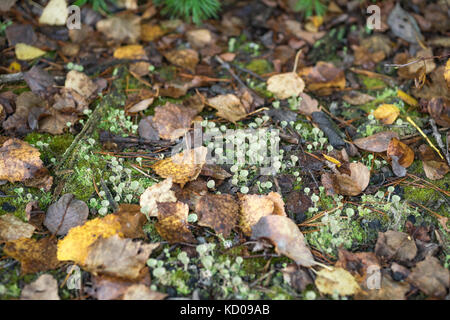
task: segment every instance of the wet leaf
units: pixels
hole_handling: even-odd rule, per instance
[[[239,120],[245,118],[247,114],[247,110],[246,109],[241,102],[241,101],[236,95],[232,94],[224,94],[226,95],[221,95],[208,99],[208,105],[218,110],[217,116],[230,121],[234,123]]]
[[[237,225],[239,212],[239,206],[234,197],[228,194],[207,194],[200,198],[196,205],[195,211],[199,216],[199,225],[212,228],[218,234],[222,234],[226,239],[230,234],[232,229]]]
[[[196,114],[195,110],[186,108],[186,107],[174,104],[167,102],[164,106],[160,106],[155,108],[155,114],[153,118],[153,123],[159,133],[159,136],[163,139],[174,140],[182,136],[189,130],[192,121]]]
[[[373,112],[374,117],[379,120],[383,123],[387,125],[389,125],[395,122],[400,113],[400,110],[395,105],[391,104],[382,104],[375,110]]]
[[[164,239],[170,243],[184,242],[191,243],[195,243],[197,242],[188,227],[187,220],[189,209],[188,205],[178,201],[179,202],[168,202],[158,203],[158,222],[154,224],[156,229],[163,239]]]
[[[31,283],[24,286],[23,291],[22,289],[20,300],[60,300],[58,293],[58,284],[56,280],[51,275],[47,274],[42,274],[38,279]]]
[[[347,296],[356,294],[360,289],[359,285],[354,278],[349,272],[344,269],[340,268],[333,268],[333,270],[323,269],[317,272],[317,276],[315,280],[316,286],[321,293],[325,294],[332,295],[336,293],[342,296]]]
[[[189,181],[195,180],[201,172],[202,168],[206,161],[207,149],[206,147],[200,147],[182,152],[175,155],[170,158],[159,161],[152,166],[153,170],[160,176],[164,178],[172,177],[174,183],[179,183],[182,187]]]
[[[89,214],[89,208],[83,201],[77,200],[73,194],[65,194],[55,203],[49,207],[45,217],[44,224],[53,234],[62,235],[66,235],[71,228],[82,225],[86,222]]]
[[[146,238],[146,235],[143,230],[143,226],[147,221],[146,217],[142,214],[140,206],[135,204],[127,204],[123,203],[119,205],[119,210],[115,213],[113,213],[119,217],[119,222],[121,225],[121,231],[125,238]]]
[[[398,133],[391,131],[385,131],[383,132],[377,133],[368,137],[357,139],[352,142],[359,148],[366,151],[373,152],[383,152],[387,151],[390,141],[394,138],[399,139]]]
[[[358,195],[366,189],[369,183],[370,179],[370,171],[364,164],[357,162],[359,163],[350,163],[350,175],[346,174],[337,174],[333,176],[333,182],[337,193],[343,195],[355,196]]]
[[[142,268],[144,268],[147,260],[154,249],[159,246],[159,243],[144,244],[142,241],[134,242],[130,239],[125,239],[116,234],[107,238],[99,237],[88,247],[88,254],[84,263],[84,268],[95,275],[101,274],[116,277],[128,279],[135,279],[139,277]]]
[[[443,298],[446,296],[449,287],[450,279],[449,270],[442,266],[437,258],[430,256],[428,256],[425,260],[418,262],[416,266],[412,270],[411,274],[408,276],[407,280],[426,294],[434,297]]]
[[[405,168],[408,168],[414,161],[414,151],[408,146],[396,138],[393,138],[390,142],[387,150],[387,154],[389,157],[396,156],[398,159],[398,164]]]
[[[448,164],[442,159],[427,145],[423,144],[418,148],[420,158],[422,161],[425,174],[429,179],[434,180],[438,180],[443,178],[450,170]]]
[[[46,52],[38,48],[22,43],[17,43],[15,47],[15,53],[18,60],[32,60],[42,56],[46,54]]]
[[[56,243],[56,239],[52,239],[48,237],[39,240],[22,238],[17,240],[7,242],[3,249],[5,254],[17,260],[21,263],[21,274],[27,274],[39,272],[56,269],[60,264],[61,262],[57,260],[56,255],[57,250]]]
[[[393,259],[397,260],[401,262],[406,262],[411,260],[415,257],[417,253],[417,249],[416,245],[414,241],[408,234],[401,232],[389,230],[384,233],[379,232],[375,250],[376,255],[381,259],[388,261]]]
[[[302,234],[296,224],[290,219],[284,216],[274,215],[269,215],[261,218],[256,225],[252,226],[252,239],[259,239],[261,238],[268,239],[275,244],[276,252],[285,255],[295,261],[299,265],[305,267],[310,267],[316,264],[312,255]]]
[[[195,50],[191,49],[175,49],[164,54],[165,58],[171,63],[177,66],[187,69],[193,73],[195,72],[195,68],[199,61],[199,55]]]
[[[267,81],[267,90],[274,94],[275,97],[280,100],[289,98],[294,96],[296,97],[300,95],[303,91],[305,87],[305,83],[296,73],[292,72],[287,73],[279,74],[271,76]]]
[[[304,115],[310,116],[315,112],[319,112],[318,101],[307,94],[306,93],[302,93],[300,94],[301,100],[300,105],[298,109],[299,112]]]
[[[70,260],[80,265],[84,265],[85,262],[89,254],[89,247],[100,237],[107,238],[116,234],[122,235],[120,231],[122,227],[119,221],[118,215],[107,215],[106,217],[93,219],[88,221],[83,225],[70,229],[66,237],[58,241],[57,259],[61,261],[66,261]]]
[[[67,20],[69,12],[67,5],[66,0],[50,0],[43,10],[42,14],[39,19],[39,23],[42,24],[57,26],[61,26],[66,25]]]
[[[158,215],[157,202],[176,202],[177,200],[175,192],[171,190],[172,186],[172,179],[173,178],[169,177],[162,181],[147,188],[144,192],[140,197],[140,207],[144,212],[148,212],[146,215],[149,217],[157,217]]]
[[[5,241],[10,241],[17,240],[23,238],[31,238],[34,232],[35,227],[28,223],[25,223],[12,214],[8,213],[0,216],[0,240]]]

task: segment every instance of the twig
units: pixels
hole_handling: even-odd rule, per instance
[[[423,57],[405,64],[385,64],[385,66],[390,67],[399,68],[406,67],[419,62],[427,60],[436,59],[441,59],[450,56],[450,54],[446,54],[446,55],[441,56]]]
[[[444,146],[441,135],[438,130],[435,122],[433,118],[430,118],[429,122],[432,128],[433,136],[435,139],[439,147],[444,154],[448,164],[450,165],[450,156],[448,152],[446,152],[445,146]]]
[[[439,149],[437,149],[431,141],[414,121],[408,116],[406,117],[407,121],[411,123],[419,132],[426,140],[431,147],[438,153],[441,158],[441,159],[445,159],[444,158],[440,152]]]

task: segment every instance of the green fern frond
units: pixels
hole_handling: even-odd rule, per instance
[[[315,14],[319,16],[323,16],[327,10],[327,6],[319,0],[298,0],[296,4],[295,9],[297,11],[303,11],[307,17],[313,15],[313,11]]]
[[[217,13],[220,9],[220,4],[218,0],[154,0],[153,3],[157,5],[161,5],[165,7],[162,10],[162,14],[166,15],[170,15],[172,18],[177,17],[181,17],[187,20],[191,20],[196,24],[200,24],[204,20],[213,17],[217,17]]]

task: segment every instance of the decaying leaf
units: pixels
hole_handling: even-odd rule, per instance
[[[389,144],[387,151],[387,155],[390,157],[395,156],[398,158],[398,164],[405,168],[408,168],[414,161],[414,151],[408,146],[396,138],[393,138]]]
[[[92,281],[92,288],[86,288],[88,293],[93,297],[98,300],[114,300],[121,299],[126,291],[131,287],[135,285],[141,284],[147,286],[149,286],[151,283],[150,275],[147,268],[146,270],[144,267],[142,276],[135,280],[131,280],[107,276],[103,275],[95,276],[93,275],[91,279]]]
[[[163,30],[159,25],[149,24],[145,23],[147,24],[141,24],[141,37],[142,41],[154,41],[163,36],[167,31],[168,30]]]
[[[439,98],[433,97],[429,102],[427,107],[428,111],[433,118],[436,122],[439,125],[443,127],[450,127],[450,99],[444,98]]]
[[[191,243],[196,243],[196,240],[190,231],[187,224],[187,220],[189,209],[188,205],[178,201],[179,202],[166,202],[158,203],[158,222],[154,224],[156,229],[162,238],[166,240],[170,243],[184,242]]]
[[[397,96],[403,101],[409,105],[415,107],[417,107],[419,104],[419,102],[414,98],[403,91],[399,89],[397,92]]]
[[[5,254],[17,260],[21,263],[21,274],[27,274],[39,272],[56,269],[60,264],[61,262],[57,260],[56,255],[57,250],[56,243],[56,239],[52,239],[48,237],[39,240],[22,238],[17,240],[7,242],[3,249]]]
[[[380,288],[375,288],[366,290],[362,290],[357,293],[354,298],[357,300],[405,300],[406,298],[405,296],[408,291],[410,291],[410,285],[404,282],[394,281],[389,274],[382,274],[380,281]]]
[[[239,224],[242,231],[245,235],[250,236],[252,228],[262,217],[271,215],[276,214],[285,216],[284,207],[284,203],[279,194],[272,192],[268,195],[242,195],[240,198],[241,205],[240,220]]]
[[[4,121],[3,128],[6,130],[12,130],[20,132],[26,132],[28,128],[28,118],[30,111],[34,108],[40,108],[44,106],[44,101],[34,93],[27,91],[29,92],[24,92],[19,95],[16,100],[16,110],[14,114]]]
[[[201,178],[197,178],[196,180],[189,182],[182,188],[177,184],[173,184],[172,189],[175,193],[176,199],[188,205],[190,210],[195,211],[195,207],[199,199],[204,195],[208,193],[207,182]]]
[[[416,245],[414,241],[408,234],[401,232],[389,230],[384,233],[379,232],[375,250],[377,257],[386,261],[393,259],[397,260],[401,262],[405,262],[414,259],[417,253],[417,249]]]
[[[303,78],[306,83],[308,89],[314,91],[319,91],[319,93],[328,94],[335,90],[344,89],[346,85],[346,81],[344,71],[341,69],[337,68],[331,63],[319,61],[316,65],[317,66],[305,68],[301,71],[299,75]]]
[[[398,107],[392,104],[382,104],[375,110],[373,112],[374,117],[379,120],[383,123],[387,125],[389,125],[395,122],[400,113],[400,111]]]
[[[394,9],[390,13],[387,22],[390,27],[392,31],[396,36],[401,38],[411,43],[417,43],[423,40],[423,36],[420,32],[420,29],[415,19],[407,12],[401,7],[400,3],[397,3]]]
[[[443,298],[446,296],[450,281],[450,275],[449,270],[443,267],[440,263],[438,259],[432,256],[428,256],[425,260],[418,262],[416,266],[412,270],[411,274],[408,276],[407,280],[426,294],[434,297]]]
[[[180,67],[185,68],[192,72],[195,72],[195,68],[197,65],[199,61],[199,56],[197,52],[195,50],[191,49],[176,49],[165,53],[164,55],[169,62],[175,65]]]
[[[100,274],[128,279],[135,279],[139,277],[141,269],[144,267],[149,256],[154,249],[159,246],[159,243],[146,244],[140,241],[134,242],[130,239],[125,239],[116,234],[107,238],[100,237],[89,246],[87,256],[83,266],[84,268],[95,275]]]
[[[225,170],[219,165],[207,164],[205,164],[202,169],[200,175],[205,176],[211,177],[215,179],[222,180],[224,180],[232,176],[232,175]]]
[[[121,227],[121,231],[125,238],[145,238],[146,236],[143,230],[143,226],[147,221],[146,217],[142,214],[140,206],[135,204],[127,204],[123,203],[119,205],[119,210],[114,214],[118,216]]]
[[[176,202],[177,198],[174,191],[170,190],[172,187],[172,179],[173,178],[169,177],[162,181],[147,188],[144,192],[140,197],[140,206],[144,212],[148,212],[147,217],[157,217],[158,215],[157,202]]]
[[[89,212],[89,208],[83,201],[75,199],[74,194],[65,194],[55,203],[50,206],[45,217],[44,224],[52,233],[56,233],[58,235],[65,235],[71,228],[82,225],[86,222]]]
[[[152,166],[153,170],[160,176],[164,178],[172,177],[173,182],[178,183],[183,187],[188,182],[196,179],[200,173],[204,164],[206,163],[207,148],[202,146],[197,148],[185,151],[175,155],[170,158],[159,161]]]
[[[373,152],[383,152],[387,151],[390,142],[392,138],[400,139],[397,133],[392,131],[385,131],[383,132],[377,133],[368,137],[354,140],[353,143],[359,148],[366,151]]]
[[[52,276],[48,274],[43,274],[37,279],[33,282],[29,284],[25,285],[21,293],[20,300],[60,300],[58,293],[58,284],[56,279]]]
[[[24,222],[12,214],[8,213],[0,216],[0,241],[10,241],[17,240],[23,238],[31,238],[34,232],[35,227],[30,224]]]
[[[310,267],[316,264],[310,250],[309,249],[303,235],[294,221],[287,217],[278,215],[269,215],[261,218],[256,225],[252,226],[252,239],[258,239],[263,238],[268,239],[275,244],[276,250],[279,253],[285,255],[295,261],[299,266]]]
[[[180,137],[184,135],[189,129],[192,121],[197,113],[194,109],[191,109],[168,102],[163,106],[155,107],[155,114],[153,118],[153,123],[159,133],[159,135],[162,139],[175,140]]]
[[[123,235],[120,231],[122,227],[119,221],[118,215],[107,215],[106,217],[93,219],[88,221],[83,225],[70,229],[66,237],[58,241],[58,245],[57,256],[58,260],[63,261],[71,260],[80,265],[84,265],[85,262],[89,254],[89,247],[100,237],[107,238],[116,234]]]
[[[333,181],[335,189],[338,194],[345,195],[355,196],[359,194],[366,189],[369,183],[370,179],[370,171],[363,163],[357,162],[359,163],[351,163],[349,164],[351,174],[335,174],[333,177]]]
[[[303,91],[305,87],[304,81],[294,72],[287,72],[289,73],[284,73],[271,76],[267,81],[267,90],[274,94],[275,97],[280,100],[289,98],[294,96],[295,97],[299,96]]]
[[[103,33],[107,38],[119,41],[126,41],[130,43],[135,43],[140,36],[141,33],[140,24],[141,17],[131,14],[124,14],[126,15],[114,16],[110,17],[110,18],[98,21],[96,25],[97,30]]]
[[[299,268],[295,264],[291,264],[281,270],[283,274],[283,280],[287,283],[293,288],[299,292],[302,292],[307,289],[307,286],[312,285],[313,281],[307,270],[303,268]]]
[[[223,95],[219,95],[215,97],[208,99],[208,105],[218,110],[217,116],[233,122],[233,123],[246,117],[247,111],[241,101],[236,95],[232,94],[225,94]]]
[[[137,113],[145,110],[153,103],[154,99],[153,97],[151,98],[145,99],[137,103],[128,109],[127,112],[132,113]]]
[[[228,194],[208,194],[201,197],[197,203],[195,211],[199,216],[199,225],[209,227],[215,230],[216,234],[222,234],[226,239],[230,234],[231,230],[236,226],[238,220],[239,210],[239,206],[234,197]]]
[[[356,294],[360,289],[359,285],[354,278],[349,272],[344,269],[340,268],[334,268],[330,270],[324,268],[317,272],[317,277],[315,281],[316,286],[321,293],[325,294],[332,295],[336,293],[342,296],[347,296]]]
[[[425,144],[423,144],[418,148],[420,158],[422,161],[425,174],[429,179],[434,180],[438,180],[443,178],[450,170],[448,165],[445,160],[440,158],[433,150],[432,148]]]

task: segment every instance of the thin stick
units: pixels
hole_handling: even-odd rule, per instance
[[[441,159],[445,159],[444,158],[440,152],[439,149],[437,149],[431,141],[414,121],[408,116],[406,117],[407,121],[411,123],[419,132],[426,140],[431,147],[438,153],[441,158]]]
[[[438,130],[435,122],[433,118],[430,118],[429,122],[432,127],[433,132],[433,136],[437,142],[438,145],[442,152],[444,153],[448,164],[450,165],[450,158],[449,153],[445,151],[445,147],[442,140],[442,137]]]

